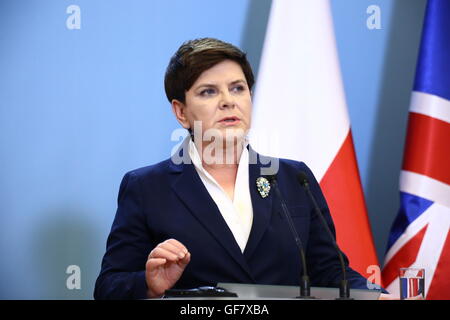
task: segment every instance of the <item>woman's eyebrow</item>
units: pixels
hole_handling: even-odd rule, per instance
[[[215,87],[218,85],[215,83],[200,83],[200,84],[196,86],[194,90],[196,90],[203,87]],[[245,84],[247,82],[243,79],[238,79],[233,81],[228,85],[232,85],[236,84],[241,83]]]
[[[198,85],[195,88],[195,90],[199,88],[206,87],[214,87],[217,85],[213,83],[202,83]]]
[[[238,79],[238,80],[233,81],[229,84],[232,85],[239,83],[244,83],[245,85],[246,81],[242,79]]]

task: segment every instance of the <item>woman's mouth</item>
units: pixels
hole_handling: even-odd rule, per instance
[[[238,124],[240,121],[241,120],[237,117],[232,116],[234,117],[225,117],[218,122],[226,126],[230,126]]]

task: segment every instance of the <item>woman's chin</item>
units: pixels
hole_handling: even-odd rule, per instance
[[[210,144],[212,141],[215,145],[226,147],[235,144],[243,142],[246,138],[249,130],[245,130],[239,127],[233,128],[229,127],[227,128],[222,128],[218,129],[216,128],[205,131],[202,138],[203,144]],[[201,137],[195,134],[194,136],[196,141]]]

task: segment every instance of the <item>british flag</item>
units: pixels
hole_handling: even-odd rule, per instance
[[[450,0],[428,0],[414,85],[411,101],[403,164],[400,176],[400,209],[391,229],[382,276],[384,285],[391,294],[399,295],[398,270],[402,267],[416,267],[425,268],[425,291],[427,299],[450,299],[450,137]]]

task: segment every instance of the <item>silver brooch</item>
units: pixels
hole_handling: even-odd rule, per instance
[[[262,198],[264,198],[268,196],[270,191],[270,185],[269,181],[266,178],[262,177],[258,177],[256,181],[257,188]]]

